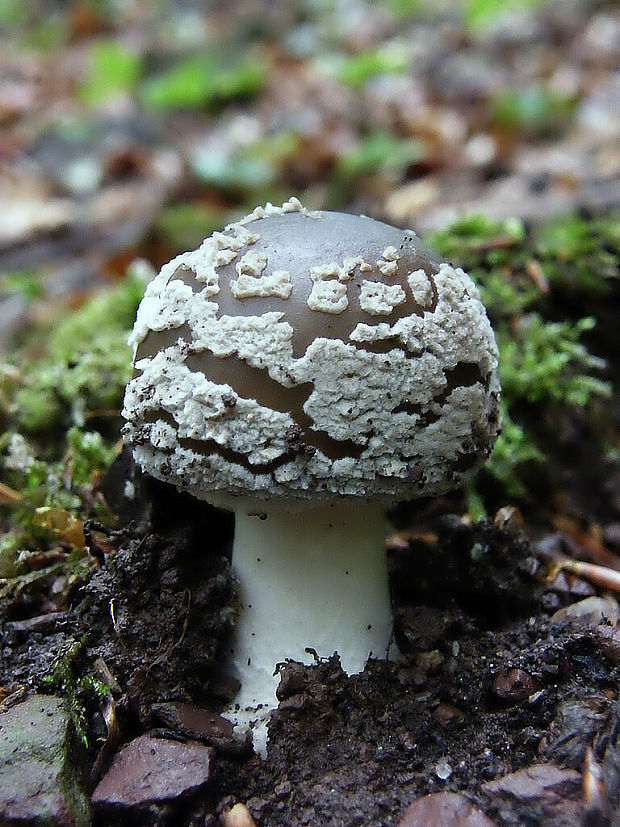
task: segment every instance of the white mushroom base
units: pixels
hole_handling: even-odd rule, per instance
[[[265,756],[269,713],[278,703],[275,693],[279,680],[274,667],[288,659],[310,664],[316,661],[313,652],[322,658],[338,653],[344,670],[349,674],[361,673],[369,657],[386,658],[392,635],[392,618],[387,573],[384,514],[380,507],[360,504],[355,506],[327,506],[294,514],[270,514],[262,519],[237,512],[233,553],[233,571],[238,581],[241,607],[231,657],[242,687],[233,704],[225,713],[240,729],[252,727],[255,751]]]

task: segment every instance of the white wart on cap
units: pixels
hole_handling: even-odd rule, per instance
[[[475,285],[463,271],[439,260],[415,235],[362,216],[308,211],[294,198],[280,207],[257,208],[251,215],[206,239],[199,249],[173,259],[147,287],[132,336],[135,372],[124,397],[125,436],[139,465],[148,473],[216,504],[235,509],[240,504],[266,512],[349,499],[388,504],[418,496],[435,495],[454,487],[487,457],[498,431],[497,353],[494,336]]]

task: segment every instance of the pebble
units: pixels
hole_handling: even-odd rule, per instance
[[[517,703],[524,700],[534,694],[539,688],[536,682],[528,673],[521,669],[515,668],[508,671],[504,671],[498,674],[494,682],[492,691],[496,697],[503,701],[511,703]]]
[[[425,796],[413,802],[407,809],[396,827],[495,827],[495,823],[488,818],[483,812],[474,807],[470,800],[463,795],[455,793],[444,792]]]
[[[446,703],[441,703],[433,711],[432,716],[442,727],[447,728],[451,727],[463,721],[464,717],[463,711],[453,705]]]
[[[452,774],[452,768],[450,764],[446,761],[441,761],[436,764],[435,769],[435,773],[437,777],[441,780],[447,780]]]
[[[583,806],[581,799],[581,773],[575,770],[562,768],[551,763],[533,765],[498,779],[482,783],[480,790],[494,800],[496,807],[503,798],[512,807],[522,807],[529,812],[534,808],[540,815],[540,824],[583,824]]]
[[[238,745],[233,736],[233,726],[231,722],[220,714],[206,710],[189,703],[179,702],[154,703],[150,708],[154,719],[174,731],[180,733],[189,738],[201,741],[224,752],[228,751],[238,752]]]
[[[115,756],[109,769],[94,791],[92,802],[96,808],[106,810],[143,809],[153,805],[162,804],[199,791],[210,780],[212,749],[195,741],[180,742],[167,739],[155,738],[147,734],[139,737],[122,747]]]
[[[487,793],[496,794],[508,794],[520,799],[534,799],[542,797],[551,790],[559,794],[579,788],[581,780],[580,772],[569,769],[564,769],[550,763],[534,765],[494,780],[482,783],[482,790]]]
[[[256,824],[245,804],[241,803],[237,803],[230,809],[222,813],[221,818],[222,827],[256,827]]]
[[[612,626],[617,626],[620,622],[620,608],[617,601],[611,596],[602,597],[592,596],[562,608],[555,612],[550,620],[557,623],[567,621],[576,626],[584,628],[594,628],[606,621]]]
[[[90,811],[87,800],[74,779],[74,773],[70,760],[71,722],[62,700],[51,696],[33,695],[0,715],[0,824],[35,824],[39,827],[86,827],[90,822]]]

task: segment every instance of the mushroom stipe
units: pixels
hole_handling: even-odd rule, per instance
[[[230,713],[237,723],[255,726],[255,747],[265,752],[267,716],[276,703],[274,665],[289,658],[308,662],[307,648],[327,657],[337,650],[347,673],[362,671],[368,656],[385,657],[392,637],[382,518],[385,508],[404,499],[439,494],[457,486],[488,457],[499,430],[499,387],[496,342],[476,287],[463,271],[443,262],[409,230],[404,231],[363,216],[306,210],[294,197],[280,207],[267,205],[206,239],[198,250],[177,257],[147,286],[132,335],[135,375],[126,388],[124,435],[143,471],[237,515],[232,565],[238,580],[241,606],[231,659],[243,687]]]

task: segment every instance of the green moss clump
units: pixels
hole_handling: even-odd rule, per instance
[[[97,516],[98,521],[108,524],[114,521],[97,490],[99,480],[120,450],[118,419],[125,384],[131,375],[131,355],[127,340],[144,288],[144,280],[133,273],[117,286],[102,292],[47,331],[34,331],[31,343],[15,354],[15,365],[4,365],[0,387],[0,407],[5,429],[0,435],[0,464],[3,482],[7,489],[6,504],[0,506],[0,522],[5,540],[0,553],[0,576],[22,578],[28,574],[28,567],[20,564],[20,553],[58,546],[75,550],[79,570],[84,543],[81,525],[87,517]],[[75,564],[70,555],[63,564],[70,578]],[[102,431],[82,427],[88,421],[100,426]],[[109,420],[114,423],[106,437],[106,424]]]
[[[28,302],[41,298],[43,293],[41,278],[31,273],[22,271],[18,271],[4,276],[2,287],[0,287],[1,294],[16,294],[21,296]]]
[[[502,385],[502,431],[486,468],[509,497],[523,497],[526,492],[520,474],[527,463],[544,461],[547,447],[541,444],[533,430],[524,426],[523,414],[550,402],[581,410],[594,398],[605,398],[611,394],[611,385],[599,377],[606,363],[589,352],[583,340],[597,322],[593,317],[559,320],[547,317],[554,313],[554,299],[571,289],[596,297],[608,291],[620,265],[620,234],[617,221],[612,218],[587,221],[570,216],[545,225],[530,236],[521,222],[515,219],[497,222],[485,216],[472,216],[458,221],[447,229],[434,233],[428,240],[444,257],[467,270],[477,284],[495,331],[499,349],[499,372]],[[480,515],[484,506],[471,486],[468,496],[473,511]]]
[[[82,431],[74,426],[67,432],[67,444],[69,448],[69,466],[74,486],[81,486],[87,485],[95,471],[107,468],[117,454],[116,446],[106,445],[101,434],[95,431]]]
[[[85,707],[92,702],[98,703],[107,696],[111,694],[110,689],[107,685],[92,675],[76,675],[77,663],[84,652],[88,636],[84,635],[78,640],[72,641],[60,654],[47,674],[40,679],[40,687],[49,692],[60,692],[64,697],[76,734],[85,748],[89,746],[88,742],[87,731],[88,726],[85,714]]]
[[[57,445],[62,458],[46,461],[32,457],[25,467],[16,468],[10,460],[9,438],[16,435],[3,434],[0,440],[0,465],[4,465],[4,479],[11,489],[18,493],[19,498],[8,511],[5,518],[5,534],[0,549],[0,571],[10,572],[0,576],[14,576],[19,573],[14,565],[17,561],[16,550],[45,547],[59,541],[66,546],[81,549],[84,544],[80,523],[94,512],[100,522],[109,523],[111,516],[103,504],[93,500],[92,489],[120,451],[119,439],[108,441],[97,431],[83,431],[73,425]]]
[[[115,39],[100,39],[90,47],[88,57],[88,64],[85,77],[79,86],[78,91],[79,96],[85,103],[96,106],[123,92],[129,92],[134,90],[141,76],[143,69],[143,59],[139,53],[125,46]]]
[[[226,211],[218,207],[208,207],[194,203],[181,203],[168,206],[161,211],[154,221],[154,231],[174,250],[180,252],[197,248],[206,236],[214,231],[219,229],[229,221]]]
[[[429,238],[429,244],[446,259],[468,272],[479,288],[483,302],[494,324],[501,320],[522,312],[540,299],[540,290],[527,275],[527,265],[532,256],[526,246],[526,235],[523,223],[518,219],[509,219],[502,222],[496,222],[484,215],[476,215],[456,221],[446,229],[433,233]]]
[[[530,403],[551,399],[576,407],[585,407],[592,396],[608,397],[611,392],[610,384],[591,374],[606,367],[604,361],[591,355],[580,341],[582,334],[592,329],[596,322],[591,316],[574,322],[545,322],[536,312],[520,317],[512,328],[501,326],[496,333],[500,352],[500,376],[505,399],[514,401],[523,399]]]
[[[404,139],[396,138],[385,132],[376,131],[362,137],[339,157],[336,166],[336,174],[345,179],[353,179],[366,175],[371,175],[378,172],[392,171],[401,172],[409,165],[420,159],[422,152],[419,142],[411,139]]]
[[[588,294],[609,294],[620,278],[620,213],[613,212],[608,216],[588,220],[577,216],[571,216],[556,220],[540,228],[535,236],[535,250],[545,276],[553,287],[559,289],[577,289]]]
[[[521,498],[525,496],[526,491],[520,476],[520,469],[530,462],[542,463],[546,456],[537,444],[535,437],[522,427],[512,420],[505,403],[501,403],[502,431],[496,442],[493,452],[487,464],[487,469],[495,480],[500,483],[507,497]]]
[[[41,346],[46,355],[36,361],[23,359],[24,363],[13,386],[13,393],[5,392],[4,413],[19,429],[29,433],[49,432],[71,422],[82,426],[88,417],[118,409],[121,403],[123,389],[131,374],[131,354],[126,342],[144,287],[143,280],[130,276],[117,287],[102,292],[51,330]]]

